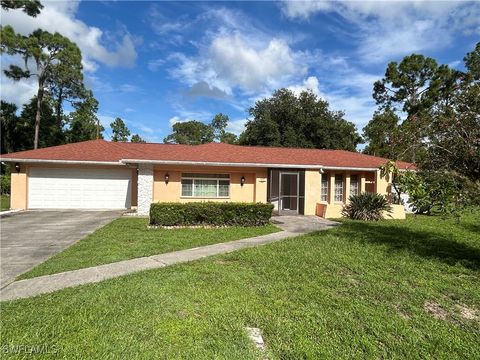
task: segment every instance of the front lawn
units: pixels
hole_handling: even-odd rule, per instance
[[[49,274],[72,270],[134,258],[158,254],[239,239],[268,234],[281,230],[273,225],[254,227],[238,227],[205,229],[201,228],[193,229],[147,229],[148,220],[144,218],[123,217],[113,221],[77,243],[26,273],[21,275],[19,279],[29,278]]]
[[[0,211],[5,211],[10,209],[10,195],[1,195],[0,198]]]
[[[158,358],[211,359],[260,359],[247,336],[245,326],[258,327],[263,334],[269,358],[278,359],[353,359],[357,358],[450,359],[480,359],[480,232],[478,211],[467,216],[458,224],[453,220],[429,217],[409,217],[406,221],[392,220],[373,223],[345,221],[342,226],[330,230],[189,263],[134,274],[100,283],[68,289],[34,298],[1,303],[1,347],[8,349],[20,344],[43,344],[59,352],[41,358],[117,358],[140,359]]]

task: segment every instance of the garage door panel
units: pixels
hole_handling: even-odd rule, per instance
[[[28,185],[29,193],[28,198],[29,208],[65,208],[102,209],[129,208],[131,204],[131,169],[89,169],[67,168],[31,168],[29,174]]]

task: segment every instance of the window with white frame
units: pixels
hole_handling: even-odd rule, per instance
[[[328,201],[328,183],[329,181],[328,176],[325,172],[321,177],[321,201]]]
[[[219,198],[229,198],[230,178],[228,174],[207,174],[187,173],[183,173],[181,181],[182,187],[182,196],[185,197]]]
[[[359,184],[358,175],[355,174],[350,176],[350,195],[358,195],[359,191]]]
[[[341,174],[336,174],[335,176],[334,201],[337,202],[343,202],[344,190],[344,182],[343,175]]]

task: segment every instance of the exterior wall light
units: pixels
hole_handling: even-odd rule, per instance
[[[20,164],[18,163],[15,164],[15,169],[17,173],[19,173],[21,168],[20,169]]]
[[[165,184],[168,184],[169,182],[169,175],[167,172],[165,175]]]
[[[244,183],[245,185],[245,180],[246,180],[244,176],[242,176],[241,179],[241,185],[243,188]]]

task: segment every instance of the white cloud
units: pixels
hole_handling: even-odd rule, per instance
[[[326,11],[331,9],[331,3],[324,1],[286,1],[282,3],[282,11],[284,15],[290,18],[300,18],[307,19],[313,14],[320,11]]]
[[[240,119],[236,120],[233,120],[229,121],[227,126],[226,131],[233,133],[238,136],[239,135],[245,130],[245,125],[247,121],[247,119]]]
[[[170,126],[172,127],[174,124],[179,123],[185,122],[193,120],[194,119],[189,119],[181,118],[178,116],[174,116],[170,118],[169,121]]]
[[[311,91],[316,95],[320,97],[326,97],[320,92],[319,82],[318,78],[315,76],[311,76],[304,80],[302,84],[288,86],[290,87],[287,88],[294,92],[297,96],[303,91]]]
[[[30,17],[20,10],[1,11],[2,21],[2,25],[12,25],[15,30],[21,34],[26,35],[36,29],[39,28],[52,32],[58,32],[67,37],[78,45],[82,52],[84,65],[86,71],[95,71],[98,65],[97,62],[113,67],[117,66],[130,67],[134,65],[137,56],[132,36],[125,31],[117,40],[111,36],[106,36],[102,30],[93,26],[89,26],[76,18],[79,2],[77,1],[42,1],[44,8],[37,17]],[[108,42],[114,45],[107,48],[104,44]]]
[[[26,79],[16,82],[6,77],[2,68],[1,81],[1,99],[7,102],[14,103],[21,110],[22,105],[28,103],[35,94],[36,96],[38,86],[34,78]]]
[[[250,41],[238,33],[231,35],[222,35],[213,38],[206,48],[201,48],[197,57],[188,57],[182,54],[175,54],[170,58],[178,62],[178,66],[171,70],[171,75],[190,86],[203,82],[214,88],[219,89],[230,96],[236,87],[246,93],[256,92],[276,87],[293,77],[305,74],[307,68],[300,60],[300,53],[295,53],[283,39],[273,38],[259,46],[254,47]]]
[[[319,12],[337,14],[357,27],[358,31],[353,35],[358,41],[358,54],[364,63],[380,63],[415,52],[426,51],[446,47],[452,44],[457,33],[480,34],[480,3],[457,1],[406,1],[402,2],[392,1],[355,1],[341,2],[327,1],[323,2],[313,1],[286,1],[281,4],[283,13],[287,18],[305,20]]]
[[[238,35],[231,37],[222,37],[214,39],[211,45],[209,52],[218,76],[227,80],[234,86],[239,86],[247,90],[258,90],[264,87],[265,84],[272,85],[276,84],[284,78],[300,73],[304,73],[305,69],[299,64],[295,64],[294,55],[289,47],[283,40],[274,38],[267,43],[263,48],[257,49],[253,48]]]

